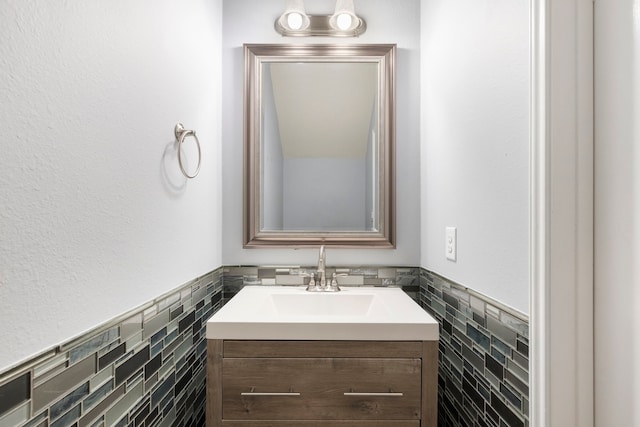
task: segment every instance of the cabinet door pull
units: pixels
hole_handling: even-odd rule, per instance
[[[378,393],[374,392],[343,392],[344,396],[374,396],[387,397],[402,397],[404,393],[400,392],[382,392]]]
[[[241,396],[301,396],[301,392],[241,392]]]

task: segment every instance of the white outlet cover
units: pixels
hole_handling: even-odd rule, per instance
[[[446,259],[453,261],[457,261],[457,227],[446,227]]]

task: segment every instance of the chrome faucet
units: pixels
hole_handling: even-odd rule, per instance
[[[325,246],[321,244],[319,251],[319,255],[317,271],[318,276],[318,286],[323,290],[327,287],[326,281],[326,275],[325,271],[326,259],[326,255]]]
[[[327,283],[326,274],[326,253],[325,246],[321,244],[319,251],[318,265],[316,274],[317,278],[312,275],[306,291],[315,292],[335,292],[340,291],[336,277],[339,276],[334,273],[330,283]]]

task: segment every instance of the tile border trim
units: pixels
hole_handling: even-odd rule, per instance
[[[89,340],[93,337],[112,328],[128,318],[149,308],[177,292],[191,287],[196,283],[218,270],[222,271],[222,266],[174,288],[153,299],[104,322],[97,326],[75,336],[57,345],[51,347],[12,365],[0,372],[1,384],[8,382],[34,367],[43,363],[68,350]]]

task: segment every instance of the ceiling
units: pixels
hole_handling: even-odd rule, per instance
[[[352,158],[365,156],[375,103],[377,84],[377,64],[360,62],[348,63],[325,62],[319,63],[288,63],[270,63],[274,97],[284,158],[317,157],[327,158],[342,157]]]

